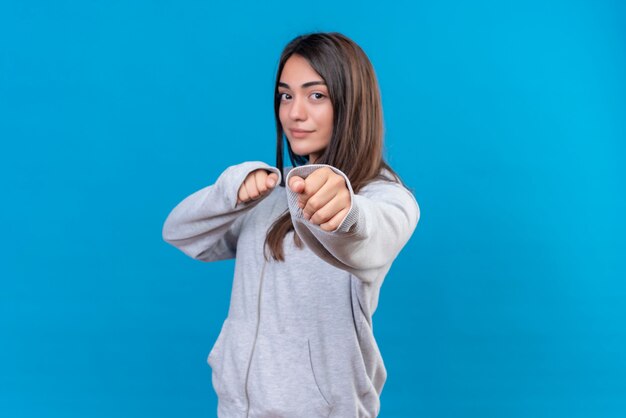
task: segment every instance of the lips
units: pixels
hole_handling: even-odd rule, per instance
[[[310,130],[296,129],[289,129],[289,130],[294,138],[303,138],[307,136],[314,131]]]

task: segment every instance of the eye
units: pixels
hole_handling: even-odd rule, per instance
[[[317,92],[315,92],[311,94],[311,96],[315,101],[321,100],[326,97],[324,94]]]
[[[278,94],[280,100],[283,101],[291,99],[291,97],[288,93],[280,92]]]

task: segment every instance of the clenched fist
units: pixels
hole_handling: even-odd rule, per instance
[[[292,191],[298,194],[298,205],[303,211],[303,215],[306,219],[315,224],[320,226],[324,231],[333,231],[340,225],[349,211],[351,205],[350,192],[343,177],[327,167],[322,167],[309,174],[306,179],[296,176],[291,177],[289,181],[289,186]]]
[[[270,173],[264,169],[258,169],[248,174],[239,189],[238,194],[237,204],[247,202],[251,200],[255,200],[267,194],[275,187],[278,180],[278,175],[275,173]]]

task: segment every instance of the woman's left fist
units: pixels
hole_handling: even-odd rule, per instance
[[[322,167],[314,171],[305,178],[294,176],[289,179],[289,186],[292,191],[298,194],[298,205],[303,211],[304,218],[315,224],[320,226],[324,231],[333,231],[341,224],[348,212],[351,205],[350,192],[343,177],[327,167]]]

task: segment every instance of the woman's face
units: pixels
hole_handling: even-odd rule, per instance
[[[279,116],[285,134],[294,153],[303,156],[309,155],[309,163],[314,163],[329,144],[333,128],[333,109],[328,93],[328,89],[323,79],[310,65],[306,59],[298,55],[293,55],[286,61],[279,79],[278,93],[280,97]]]

